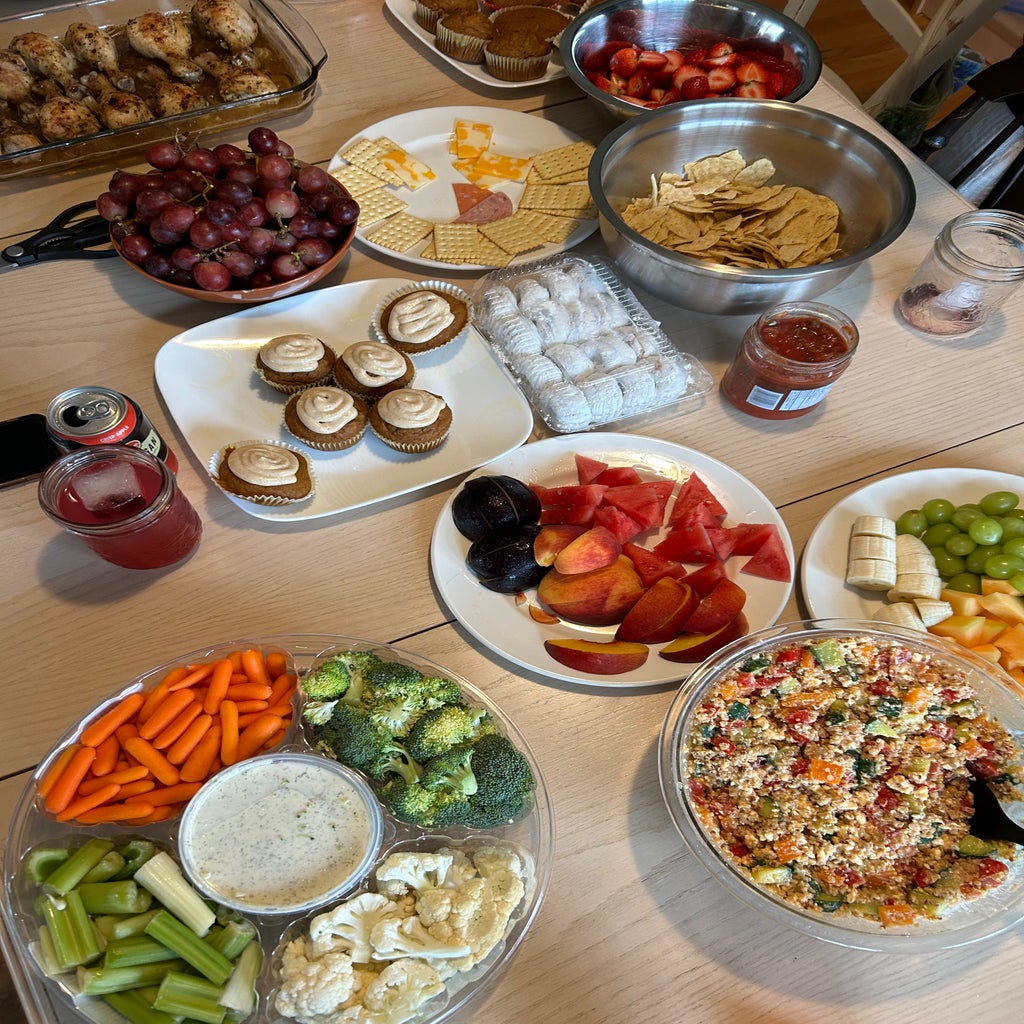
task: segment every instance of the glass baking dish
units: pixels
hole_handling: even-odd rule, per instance
[[[291,113],[308,105],[314,96],[318,74],[328,55],[312,27],[285,0],[239,0],[256,19],[260,32],[254,46],[267,53],[266,70],[280,87],[273,93],[226,102],[212,97],[210,106],[117,129],[109,129],[63,141],[54,141],[0,156],[0,180],[32,174],[56,172],[85,165],[112,164],[131,155],[139,155],[151,143],[180,134],[236,128]],[[85,21],[105,29],[115,38],[120,56],[129,52],[123,29],[129,20],[150,12],[188,12],[191,3],[181,0],[88,0],[78,3],[67,3],[0,19],[0,47],[7,47],[14,36],[32,31],[62,40],[69,24]],[[196,33],[193,40],[193,54],[214,48],[212,40]],[[196,85],[202,93],[212,89],[212,78]],[[84,64],[78,65],[76,78],[90,69]],[[213,50],[220,56],[228,56],[227,50]],[[7,116],[17,116],[14,104]]]

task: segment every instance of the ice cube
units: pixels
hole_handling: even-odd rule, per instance
[[[81,503],[82,507],[98,518],[113,520],[123,518],[137,510],[131,506],[143,501],[143,488],[134,466],[110,460],[99,462],[85,468],[74,476],[69,488],[74,498]]]

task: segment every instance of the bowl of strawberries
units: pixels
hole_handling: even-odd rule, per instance
[[[622,121],[648,109],[717,96],[795,101],[807,94],[821,76],[822,64],[819,48],[804,28],[791,19],[767,6],[747,0],[605,0],[585,8],[564,31],[560,44],[562,60],[570,77],[596,104]]]

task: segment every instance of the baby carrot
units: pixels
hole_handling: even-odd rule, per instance
[[[139,736],[144,739],[151,740],[155,737],[167,726],[195,699],[190,690],[179,690],[168,694],[152,712],[148,718],[139,725]]]
[[[193,668],[182,678],[171,685],[170,690],[174,691],[191,688],[206,680],[212,674],[214,666],[214,662],[209,662]]]
[[[258,753],[265,743],[282,728],[283,724],[279,716],[264,713],[240,732],[238,740],[236,760],[241,761]]]
[[[138,781],[122,784],[118,796],[123,801],[127,801],[132,798],[148,792],[154,789],[156,784],[152,778],[147,778]]]
[[[108,822],[130,821],[137,822],[153,812],[153,805],[141,802],[122,802],[108,803],[83,812],[77,819],[82,824],[96,824]]]
[[[203,781],[211,775],[214,762],[220,750],[221,740],[221,728],[219,720],[214,719],[209,728],[180,768],[180,777],[182,781],[189,782]]]
[[[145,722],[156,707],[160,704],[170,691],[172,686],[188,673],[187,668],[181,666],[171,670],[152,690],[146,694],[144,703],[138,712],[137,723]]]
[[[210,727],[213,721],[212,715],[206,714],[199,714],[189,725],[180,736],[166,751],[166,757],[171,763],[179,766],[183,764]]]
[[[249,649],[242,652],[241,658],[243,670],[251,682],[269,685],[270,681],[262,653],[256,649]]]
[[[272,686],[254,683],[231,684],[228,688],[226,696],[230,699],[237,701],[254,699],[266,701],[273,691]]]
[[[213,715],[217,713],[221,703],[227,694],[233,672],[233,665],[229,659],[221,659],[215,663],[212,671],[209,685],[203,700],[203,711],[208,715]]]
[[[268,698],[268,703],[272,705],[283,703],[287,700],[289,700],[297,685],[297,677],[292,673],[285,672],[277,676],[272,684],[271,694]]]
[[[123,750],[125,740],[132,736],[138,735],[138,728],[136,724],[129,722],[117,728],[115,734]]]
[[[184,732],[188,727],[202,712],[202,704],[194,698],[159,734],[150,740],[157,749],[164,750],[171,746]]]
[[[121,747],[116,735],[112,733],[96,746],[97,753],[91,769],[92,776],[105,776],[114,771],[121,752]]]
[[[38,784],[37,791],[40,796],[45,798],[72,758],[80,747],[78,743],[72,743],[63,749],[48,769]]]
[[[98,747],[105,739],[113,734],[118,727],[132,718],[142,707],[145,702],[145,695],[140,691],[126,695],[123,699],[84,728],[79,738],[80,742],[84,745]]]
[[[220,758],[225,766],[233,764],[237,758],[238,739],[239,735],[237,705],[232,701],[226,700],[222,702],[219,714],[221,727]]]
[[[267,653],[265,660],[268,674],[271,678],[275,680],[283,673],[287,671],[287,657],[283,652],[277,651],[272,651]]]
[[[242,660],[242,651],[234,651],[227,655],[227,657],[232,662],[235,672],[243,673]]]
[[[136,765],[111,772],[104,777],[90,778],[84,779],[77,789],[78,795],[87,795],[106,785],[113,783],[123,785],[144,779],[148,774],[148,769],[142,765]]]
[[[159,806],[145,805],[150,807],[149,813],[135,818],[131,821],[133,825],[144,825],[158,823],[172,817],[183,809],[183,804],[175,805],[163,805]]]
[[[232,685],[240,684],[249,682],[249,678],[244,671],[239,671],[235,670],[232,675],[230,681]]]
[[[88,772],[93,762],[96,752],[95,747],[81,746],[75,752],[59,776],[50,787],[44,803],[46,810],[54,815],[63,811],[75,796],[76,791]]]
[[[85,796],[80,796],[70,801],[66,807],[56,815],[56,820],[62,822],[78,818],[80,814],[112,801],[119,792],[121,787],[116,784],[109,784],[95,792]]]
[[[126,748],[130,754],[147,767],[158,781],[164,785],[173,785],[179,781],[179,770],[167,760],[162,753],[158,750],[145,738],[138,736],[130,738],[127,742]]]
[[[143,802],[148,802],[154,806],[169,805],[187,802],[199,789],[202,783],[196,782],[180,782],[172,785],[155,788],[139,798]]]
[[[236,701],[237,708],[240,716],[256,713],[261,713],[267,710],[267,701],[263,699],[257,700],[240,700]]]

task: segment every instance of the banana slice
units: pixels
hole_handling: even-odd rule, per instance
[[[850,540],[849,551],[849,557],[851,561],[861,559],[875,559],[890,562],[896,567],[896,546],[895,539],[877,535],[863,535],[853,535]]]
[[[895,539],[897,574],[912,573],[926,573],[938,576],[934,558],[927,546],[921,539],[909,534],[901,534]]]
[[[897,578],[895,561],[872,558],[858,558],[849,560],[847,571],[846,581],[848,585],[866,590],[879,591],[886,591],[895,586]]]
[[[913,602],[916,609],[926,627],[933,625],[945,620],[953,614],[953,607],[948,601],[939,599],[917,598]]]
[[[914,604],[906,601],[899,601],[884,606],[878,609],[873,616],[873,620],[888,622],[922,632],[926,632],[926,627]]]
[[[896,534],[895,522],[888,517],[875,515],[862,515],[855,518],[850,534],[854,536],[875,536],[895,540]]]
[[[913,601],[917,599],[926,599],[937,600],[940,596],[942,588],[942,581],[936,572],[908,572],[898,571],[894,585],[887,595],[890,601],[895,602]]]

